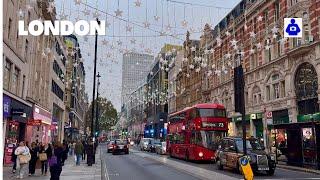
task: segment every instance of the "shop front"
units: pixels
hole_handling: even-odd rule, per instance
[[[48,143],[52,142],[51,134],[51,130],[52,116],[50,112],[41,107],[37,105],[34,105],[33,110],[33,118],[28,121],[27,128],[27,138],[28,142],[35,142]]]
[[[278,161],[283,161],[290,165],[299,166],[309,168],[319,169],[320,167],[320,112],[316,113],[307,115],[298,115],[297,118],[298,123],[274,124],[278,122],[274,120],[273,128],[271,131],[272,135],[274,151],[277,155]]]
[[[4,163],[7,164],[11,164],[11,155],[14,148],[20,141],[25,141],[26,134],[26,125],[27,121],[31,118],[32,114],[32,107],[28,104],[26,104],[18,100],[6,95],[3,95],[3,127],[4,137],[3,135],[4,141]]]
[[[237,136],[242,137],[243,132],[242,129],[242,117],[240,116],[238,117],[233,117],[232,120],[234,123],[234,129],[235,127],[234,134]],[[245,135],[250,136],[251,132],[250,131],[250,115],[246,115],[245,118],[246,130],[247,134]]]

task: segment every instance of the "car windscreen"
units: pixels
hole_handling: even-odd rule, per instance
[[[120,145],[124,145],[128,144],[128,141],[126,140],[115,140],[115,144]]]
[[[246,140],[246,143],[247,149],[256,150],[261,150],[263,149],[261,144],[260,144],[258,140]],[[243,143],[242,139],[237,139],[236,141],[236,145],[239,152],[243,152]]]

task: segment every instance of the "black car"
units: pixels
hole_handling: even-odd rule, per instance
[[[125,154],[129,154],[129,144],[128,140],[124,140],[119,139],[115,140],[113,145],[112,154],[115,155],[115,154],[124,152]]]
[[[216,165],[221,171],[224,167],[228,167],[236,169],[239,173],[241,171],[239,163],[239,158],[243,156],[243,143],[242,138],[238,137],[224,137],[220,142],[219,148],[216,153]],[[268,154],[264,151],[264,147],[260,144],[259,140],[255,138],[248,138],[246,141],[247,150],[247,154],[249,157],[249,161],[252,169],[254,173],[266,172],[269,175],[273,175],[275,171],[276,167],[276,157],[272,154]]]

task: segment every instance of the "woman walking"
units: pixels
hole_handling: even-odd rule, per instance
[[[17,155],[16,163],[17,167],[18,174],[17,178],[18,178],[22,179],[24,175],[29,162],[31,158],[30,151],[28,147],[26,146],[25,145],[23,141],[22,140],[19,144],[19,148],[18,146],[15,151],[15,155]]]
[[[60,179],[60,175],[62,171],[62,164],[63,150],[62,144],[59,142],[54,145],[54,148],[53,153],[50,158],[49,156],[50,176],[51,174],[50,180],[58,180]]]
[[[36,164],[38,157],[38,148],[35,142],[32,142],[31,145],[30,149],[31,159],[29,163],[29,176],[31,176],[35,174],[35,170]]]
[[[43,144],[40,149],[39,154],[39,158],[41,162],[41,174],[45,176],[47,175],[48,165],[48,157],[51,157],[52,155],[52,149],[50,144]]]

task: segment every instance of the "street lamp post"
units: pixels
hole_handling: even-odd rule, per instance
[[[98,78],[97,93],[96,108],[96,112],[95,131],[98,132],[99,130],[99,101],[98,103],[99,99],[99,89],[100,83],[99,79],[101,76],[98,71],[97,79]],[[98,137],[98,134],[96,134],[96,137]]]
[[[235,110],[236,112],[240,112],[242,117],[242,130],[243,150],[245,156],[247,153],[246,134],[246,128],[245,109],[245,100],[244,93],[245,95],[244,88],[245,85],[243,67],[242,68],[241,58],[242,54],[241,53],[237,53],[238,58],[237,59],[236,63],[236,67],[234,71],[234,91],[235,97],[234,95],[235,101]]]
[[[95,107],[94,109],[95,94],[96,78],[96,72],[97,56],[97,43],[98,33],[96,29],[95,36],[95,52],[94,63],[94,67],[93,84],[93,90],[92,95],[93,93],[92,104],[92,109],[91,116],[92,114],[91,129],[91,137],[94,138],[94,111]],[[95,144],[93,141],[93,146],[92,151],[93,149],[92,156],[93,164],[95,164]],[[98,18],[96,19],[99,25],[100,25],[100,22]]]

